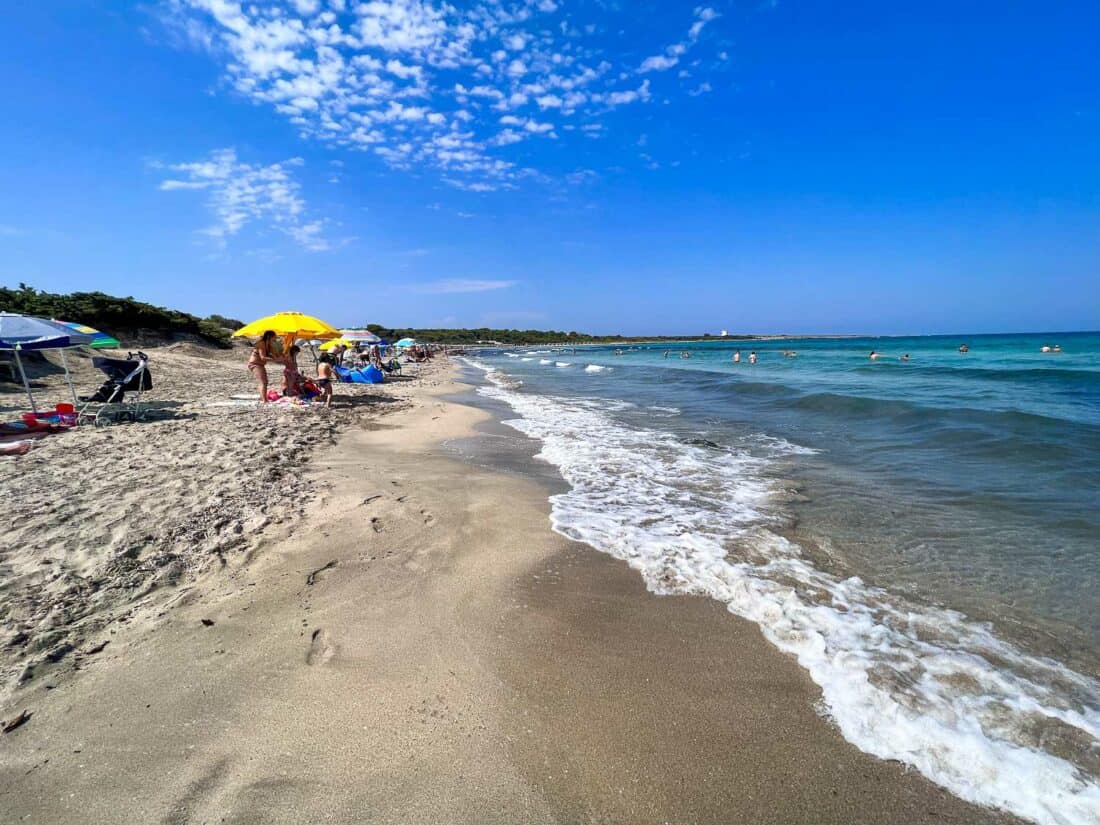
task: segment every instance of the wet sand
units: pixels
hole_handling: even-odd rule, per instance
[[[31,720],[0,738],[0,822],[438,823],[1013,822],[961,802],[901,767],[858,753],[813,711],[817,690],[795,663],[768,646],[755,627],[704,599],[652,597],[628,567],[551,532],[545,486],[537,479],[455,459],[444,443],[469,436],[486,413],[450,400],[460,388],[441,375],[401,389],[401,411],[342,418],[332,444],[317,443],[299,466],[305,503],[251,538],[247,552],[223,553],[227,562],[156,590],[164,595],[147,621],[107,622],[99,631],[110,645],[17,686],[0,706],[0,719],[29,709]]]

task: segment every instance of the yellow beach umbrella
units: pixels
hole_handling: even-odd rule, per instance
[[[279,312],[254,321],[234,332],[234,337],[259,338],[268,330],[273,331],[285,341],[291,343],[297,339],[309,339],[325,340],[340,337],[340,330],[315,317],[297,312]]]
[[[329,351],[341,344],[352,349],[356,343],[345,337],[341,337],[335,339],[329,340],[322,344],[317,348],[321,351]]]

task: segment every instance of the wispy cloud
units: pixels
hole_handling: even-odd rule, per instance
[[[215,222],[200,231],[222,248],[249,223],[259,223],[279,230],[308,251],[327,251],[335,246],[324,235],[324,220],[307,216],[306,204],[300,193],[300,186],[290,173],[292,168],[302,165],[301,159],[297,158],[264,166],[245,163],[239,160],[234,149],[228,148],[214,151],[206,159],[193,162],[154,166],[176,175],[162,181],[159,186],[161,191],[200,190],[206,192],[208,205]]]
[[[694,15],[695,19],[689,29],[687,38],[672,44],[665,49],[664,53],[648,57],[642,62],[638,69],[639,73],[658,72],[663,72],[679,64],[681,56],[685,55],[698,41],[703,29],[707,24],[721,16],[713,8],[700,6],[694,9]]]
[[[448,279],[423,283],[412,287],[415,291],[430,294],[447,294],[484,292],[505,289],[515,286],[518,282],[514,280]]]
[[[189,43],[208,52],[220,62],[234,91],[287,117],[303,136],[331,145],[371,152],[393,169],[434,169],[449,183],[466,191],[482,192],[518,186],[523,180],[540,177],[518,160],[514,146],[529,141],[558,139],[567,129],[588,135],[600,134],[604,115],[616,107],[648,104],[653,98],[646,75],[672,68],[699,40],[704,27],[720,15],[709,7],[695,7],[685,37],[637,66],[636,59],[608,53],[605,40],[597,40],[598,26],[578,19],[583,12],[565,9],[558,0],[482,0],[461,4],[420,0],[288,0],[278,3],[243,3],[236,0],[159,0],[165,16]]]
[[[12,225],[0,224],[0,237],[14,237],[26,235],[26,231],[18,227]]]

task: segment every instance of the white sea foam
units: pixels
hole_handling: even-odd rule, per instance
[[[556,367],[563,368],[571,366],[571,362],[560,362],[560,361],[555,363]]]
[[[656,405],[652,405],[645,408],[658,417],[673,417],[681,415],[681,410],[675,407],[671,407]]]
[[[597,373],[606,371],[611,368],[600,365],[590,364],[585,367],[585,372],[592,373]]]
[[[514,353],[505,353],[506,356],[512,358],[518,358],[519,356],[518,354]]]
[[[795,444],[783,438],[765,435],[758,435],[756,438],[757,442],[774,452],[789,455],[811,455],[818,454],[820,451],[813,448]]]
[[[554,362],[550,359],[540,359],[539,363],[542,365],[549,365],[553,363]]]
[[[1080,825],[1100,823],[1100,782],[1095,771],[1095,754],[1100,745],[1100,684],[1054,661],[1030,655],[958,612],[915,604],[854,578],[842,579],[815,568],[799,547],[778,534],[777,492],[765,471],[768,461],[745,450],[718,451],[693,445],[658,429],[636,429],[621,424],[600,403],[539,396],[510,389],[499,374],[480,364],[493,383],[480,391],[509,404],[522,417],[507,424],[542,442],[540,457],[555,465],[572,489],[551,498],[554,530],[624,560],[640,572],[653,592],[706,594],[725,603],[731,612],[757,622],[773,645],[794,656],[821,688],[827,711],[847,740],[870,754],[906,763],[966,800],[1005,809],[1035,822]],[[1044,749],[1045,732],[1052,733],[1059,754]]]
[[[524,362],[529,362],[535,359],[528,357],[524,357],[520,360]]]

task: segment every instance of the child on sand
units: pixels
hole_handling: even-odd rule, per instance
[[[318,376],[315,383],[321,391],[320,399],[324,401],[324,406],[327,408],[331,407],[333,392],[334,371],[332,365],[332,358],[326,353],[320,357],[318,368]]]

